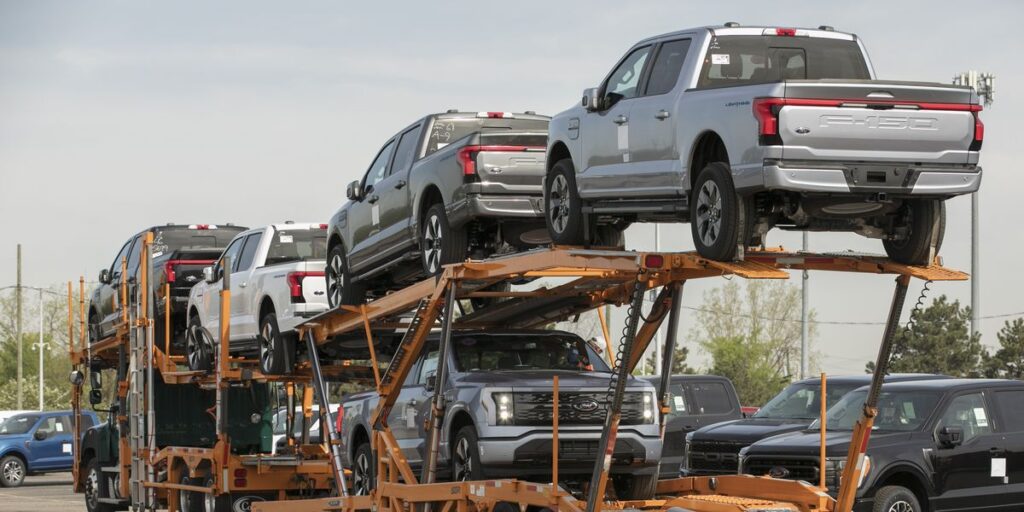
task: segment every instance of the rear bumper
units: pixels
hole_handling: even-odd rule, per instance
[[[751,183],[747,180],[747,190],[754,192],[758,189],[831,194],[885,193],[890,195],[951,197],[976,192],[980,186],[982,170],[979,166],[923,166],[911,164],[844,164],[840,163],[819,165],[811,163],[775,161],[769,161],[763,166],[761,183]]]
[[[493,218],[538,219],[543,217],[543,195],[498,195],[468,194],[463,201],[456,202],[447,213],[452,224],[460,225],[476,218]]]

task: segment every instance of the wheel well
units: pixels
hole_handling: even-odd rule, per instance
[[[83,451],[79,466],[83,468],[87,467],[89,463],[95,456],[95,452],[93,448],[88,448]]]
[[[692,189],[700,172],[708,163],[717,162],[729,162],[727,151],[724,143],[717,133],[709,131],[702,134],[694,145],[690,161],[689,172],[689,184]]]
[[[328,243],[328,251],[330,251],[333,247],[342,243],[340,236],[334,234],[330,236]]]
[[[192,318],[199,318],[198,311],[195,307],[191,307],[189,311],[188,316],[188,321],[191,321]]]
[[[455,438],[458,433],[463,427],[470,426],[474,426],[474,423],[470,415],[465,411],[457,411],[455,414],[450,424],[449,450],[453,449]]]
[[[558,142],[553,145],[549,151],[546,164],[546,170],[550,171],[554,164],[563,159],[567,158],[571,158],[571,154],[566,146],[562,142]]]
[[[443,197],[439,189],[435,185],[430,185],[421,193],[421,201],[419,205],[417,221],[421,221],[424,218],[428,209],[434,204],[439,203],[443,203]],[[418,226],[416,236],[419,240]]]
[[[356,450],[365,442],[370,442],[369,436],[365,428],[361,425],[355,428],[356,429],[353,435],[351,446],[350,461],[354,460]]]
[[[0,459],[7,458],[5,457],[11,456],[19,459],[25,467],[27,473],[30,469],[26,457],[22,454],[16,451],[12,451],[1,455],[0,454]]]
[[[260,305],[258,321],[262,321],[263,317],[270,313],[275,312],[274,304],[269,296],[265,296],[262,300]]]
[[[880,489],[886,486],[895,485],[907,488],[915,494],[924,512],[930,510],[927,490],[921,480],[911,472],[907,471],[898,471],[885,477],[882,482],[875,485],[872,494],[875,494]]]

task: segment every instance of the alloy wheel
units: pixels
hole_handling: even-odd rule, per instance
[[[570,202],[568,191],[568,183],[564,176],[558,174],[552,180],[549,191],[549,201],[548,208],[552,228],[558,233],[563,233],[568,223]]]
[[[6,463],[5,463],[2,469],[2,476],[5,482],[11,485],[15,485],[23,479],[24,475],[24,470],[21,463],[13,458]]]
[[[371,490],[370,471],[370,463],[365,453],[360,453],[356,458],[353,470],[353,486],[356,496],[362,496],[369,495]]]
[[[454,481],[465,481],[470,480],[473,470],[473,462],[470,450],[469,441],[464,437],[459,439],[455,447],[454,468]]]
[[[276,337],[271,322],[266,322],[262,328],[259,339],[260,347],[261,368],[265,370],[273,368],[275,363],[274,356],[274,351],[276,347],[274,345]]]
[[[900,500],[895,502],[888,508],[887,512],[914,512],[913,506],[907,501]]]
[[[89,471],[86,479],[84,492],[87,505],[88,510],[94,510],[98,507],[99,489],[99,477],[98,472],[95,468]]]
[[[326,277],[330,306],[335,307],[341,304],[342,294],[342,280],[343,264],[341,255],[336,253],[331,256],[329,264],[327,267]]]
[[[426,226],[424,228],[424,251],[423,255],[426,267],[429,273],[434,274],[439,270],[441,264],[442,254],[442,242],[443,232],[440,225],[442,220],[436,215],[431,215],[427,220]]]
[[[704,182],[698,194],[697,201],[696,216],[698,231],[701,241],[706,246],[711,246],[715,244],[721,232],[722,199],[719,187],[711,180]]]

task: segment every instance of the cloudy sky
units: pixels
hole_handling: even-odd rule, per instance
[[[85,274],[89,278],[109,263],[127,236],[151,224],[231,222],[251,226],[282,220],[325,221],[344,200],[344,184],[359,177],[384,139],[420,115],[446,109],[559,112],[575,102],[583,88],[596,85],[625,50],[640,38],[681,28],[732,21],[785,26],[831,26],[863,36],[880,78],[948,82],[957,71],[976,69],[997,74],[996,104],[982,114],[986,127],[982,205],[983,316],[1024,312],[1020,256],[1024,251],[1020,194],[1024,175],[1011,153],[1024,110],[1020,96],[1023,2],[1001,2],[682,2],[522,1],[498,6],[489,2],[279,2],[129,1],[85,2],[0,0],[0,233],[0,288],[15,282],[15,244],[23,244],[26,284],[48,286]],[[881,322],[888,306],[892,280],[888,277],[815,274],[812,279],[812,302],[823,322]],[[882,326],[821,324],[817,345],[825,371],[839,373],[859,372],[874,352]],[[970,268],[969,198],[950,200],[944,256],[948,266]],[[813,234],[812,249],[881,252],[881,243],[847,234]],[[692,249],[688,225],[663,225],[664,249]],[[637,226],[626,235],[629,247],[648,250],[653,244],[650,226]],[[970,285],[942,283],[932,289],[968,302]],[[719,282],[689,285],[685,304],[698,305],[703,291]],[[1003,318],[983,321],[984,341],[991,346]],[[771,232],[769,242],[797,248],[800,236]]]

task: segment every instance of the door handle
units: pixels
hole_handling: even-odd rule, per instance
[[[624,115],[619,115],[613,119],[613,123],[620,125],[625,124],[628,120],[628,118]]]
[[[245,288],[247,285],[246,281],[239,284],[239,285],[241,288]]]
[[[400,190],[400,189],[404,188],[407,184],[408,183],[404,180],[400,180],[396,183],[395,188]]]
[[[409,407],[416,407],[418,403],[417,400],[413,399],[410,399],[408,403],[407,403]]]
[[[380,196],[374,195],[369,198],[368,197],[368,202],[371,204],[378,202]]]
[[[655,115],[656,120],[657,119],[662,120],[669,118],[671,114],[667,111],[663,109],[658,111]]]

